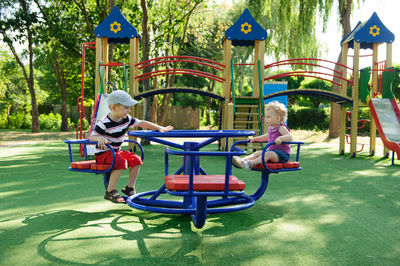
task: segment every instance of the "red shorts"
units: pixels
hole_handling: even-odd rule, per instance
[[[141,165],[142,165],[142,161],[140,157],[134,153],[128,151],[120,150],[116,152],[115,153],[116,157],[115,164],[113,168],[113,170],[123,169],[127,169],[134,166]],[[100,164],[112,164],[113,159],[112,152],[109,150],[95,157],[96,162]]]

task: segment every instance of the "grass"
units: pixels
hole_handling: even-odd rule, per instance
[[[233,213],[210,215],[203,229],[196,229],[187,216],[149,213],[110,203],[102,199],[104,192],[101,176],[67,171],[69,159],[66,145],[60,141],[4,147],[0,147],[0,265],[84,265],[91,264],[114,265],[218,265],[222,264],[241,265],[397,265],[400,258],[400,235],[398,229],[400,225],[400,165],[390,165],[390,160],[361,154],[355,158],[337,155],[337,144],[329,142],[316,143],[302,147],[301,161],[302,171],[271,175],[269,188],[262,198],[250,209]],[[145,146],[145,160],[137,185],[137,191],[154,190],[163,183],[163,147],[158,145]],[[260,173],[234,169],[234,174],[246,182],[246,190],[250,193],[256,190],[260,181]],[[201,161],[209,173],[220,173],[224,162],[219,158],[208,158]],[[128,179],[125,172],[119,183],[121,189]],[[179,161],[173,161],[173,169],[178,166]]]

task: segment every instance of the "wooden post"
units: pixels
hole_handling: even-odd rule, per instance
[[[353,69],[354,73],[353,82],[352,95],[353,103],[351,117],[351,135],[350,156],[356,157],[357,143],[357,136],[358,116],[359,94],[359,62],[360,44],[354,40],[354,46]]]
[[[376,70],[378,59],[378,48],[379,44],[374,42],[373,46],[372,67],[372,92],[371,90],[372,98],[378,90],[378,72],[373,70]],[[375,121],[372,119],[370,121],[370,148],[369,150],[371,156],[375,153],[376,145],[376,125]],[[372,114],[371,117],[372,118]]]
[[[234,120],[233,113],[233,107],[234,109],[233,103],[229,103],[225,105],[226,107],[227,108],[223,111],[226,113],[227,123],[227,128],[223,128],[227,130],[232,130],[233,128],[233,118]],[[231,146],[233,145],[233,138],[227,138],[228,144],[227,150],[225,151],[229,151]],[[222,141],[221,143],[223,143]],[[225,149],[225,146],[224,147]]]
[[[340,118],[339,147],[339,154],[344,154],[345,152],[345,147],[346,127],[346,123],[347,117],[346,112],[347,108],[346,107],[342,105],[341,108]],[[347,66],[348,44],[349,43],[345,43],[342,45],[341,54],[341,64]],[[341,83],[341,93],[343,96],[347,96],[347,89],[348,83],[344,80],[342,80]],[[342,71],[342,76],[345,80],[347,78],[347,68],[345,67],[341,67]]]
[[[224,77],[225,81],[223,85],[224,91],[223,90],[223,95],[225,99],[225,102],[228,102],[230,97],[231,79],[231,69],[232,49],[231,40],[229,40],[225,39],[224,44],[224,52],[223,56],[225,68],[224,73]]]
[[[231,69],[232,45],[231,40],[224,39],[224,47],[223,56],[225,68],[224,71],[223,76],[225,80],[223,84],[223,94],[224,98],[223,109],[222,121],[221,126],[222,124],[222,129],[233,128],[233,119],[234,118],[230,119],[231,115],[233,118],[233,105],[232,104],[232,108],[228,108],[229,101],[230,97],[231,79]],[[224,149],[226,143],[224,138],[222,139],[221,140],[221,145],[222,149]],[[232,112],[230,115],[228,112]]]
[[[109,62],[108,59],[108,38],[104,37],[103,39],[102,37],[102,62],[103,64],[107,64]],[[106,94],[108,93],[107,89],[108,75],[108,67],[105,67],[104,78],[104,86],[105,84],[104,90],[104,94]]]
[[[99,69],[99,65],[101,61],[102,47],[102,42],[100,38],[96,38],[96,42],[95,59],[95,101],[97,98],[99,93],[100,85],[100,78]]]
[[[130,90],[130,94],[133,96],[137,94],[138,94],[138,82],[136,78],[135,78],[138,74],[138,68],[136,65],[139,61],[139,39],[140,38],[136,37],[132,39],[130,39],[130,53],[129,57],[130,69],[130,76],[129,80]]]
[[[265,41],[263,41],[255,40],[255,49],[254,53],[255,53],[254,59],[253,76],[253,84],[254,92],[253,96],[258,98],[260,95],[260,87],[258,73],[258,60],[260,60],[261,74],[261,79],[263,82],[264,78],[263,72],[264,63],[265,43]]]
[[[130,41],[129,48],[130,46],[129,55],[129,93],[133,98],[137,93],[138,95],[138,82],[135,78],[138,74],[138,68],[136,65],[139,61],[139,39],[140,38],[136,37],[132,39],[130,39]],[[133,117],[138,117],[139,115],[139,104],[134,105],[130,110],[130,115]],[[137,137],[128,136],[130,140],[137,140]],[[133,149],[133,143],[129,143],[129,149]]]

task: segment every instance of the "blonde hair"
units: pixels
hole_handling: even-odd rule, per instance
[[[274,112],[280,117],[282,121],[280,122],[285,122],[287,119],[287,109],[285,105],[277,101],[273,101],[269,103],[264,107],[265,113],[267,110],[271,110]]]

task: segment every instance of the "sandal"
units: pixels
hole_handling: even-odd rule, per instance
[[[125,202],[124,198],[120,195],[116,189],[113,190],[109,192],[107,190],[104,196],[104,199],[108,200],[114,203],[125,203]]]
[[[235,167],[239,168],[243,168],[243,166],[241,164],[242,160],[239,158],[241,157],[235,156],[232,157],[232,162]]]
[[[136,194],[135,187],[129,187],[127,186],[121,190],[125,195],[130,196],[134,195]]]

